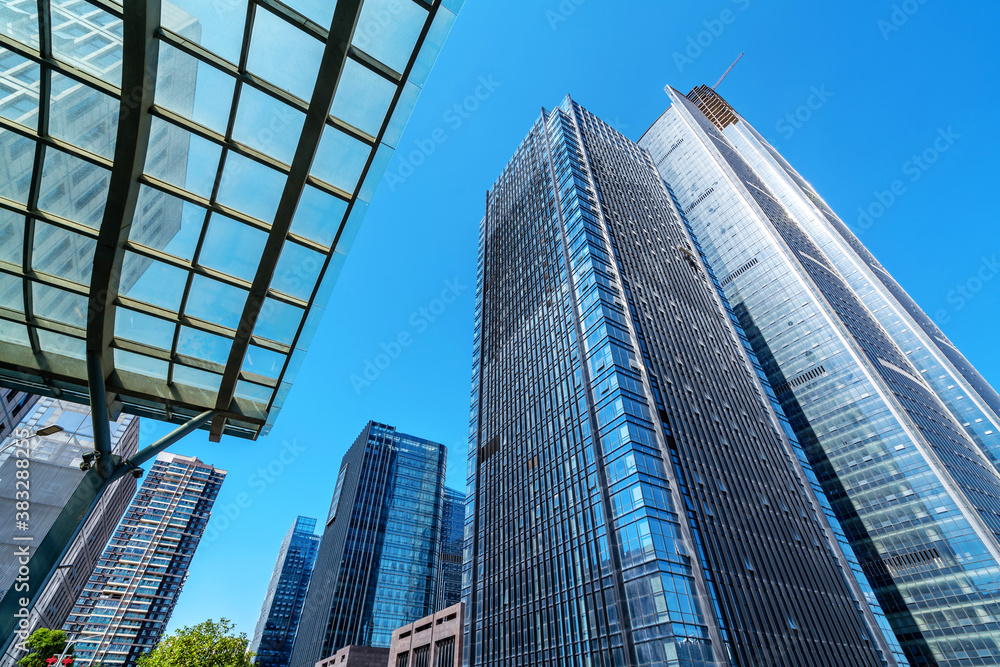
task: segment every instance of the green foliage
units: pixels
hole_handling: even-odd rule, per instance
[[[233,634],[235,624],[223,618],[217,623],[210,619],[192,627],[184,627],[161,641],[153,651],[141,657],[138,661],[138,667],[251,667],[253,663],[253,653],[248,650],[249,641],[245,633]]]
[[[31,653],[18,661],[19,667],[49,667],[47,660],[62,653],[66,646],[67,637],[64,631],[40,628],[33,632],[24,645]],[[72,647],[67,654],[72,656]]]

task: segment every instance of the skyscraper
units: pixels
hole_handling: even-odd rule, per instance
[[[912,665],[1000,665],[1000,483],[995,470],[1000,452],[997,394],[794,169],[718,94],[703,85],[685,96],[668,86],[671,105],[640,140],[674,192],[703,248],[832,504]]]
[[[348,645],[389,647],[394,629],[435,612],[446,455],[446,446],[399,432],[393,427],[370,420],[344,457],[337,477],[331,505],[290,661],[293,667],[308,667]]]
[[[1,444],[0,459],[0,547],[5,555],[0,560],[0,597],[11,588],[18,572],[18,558],[8,556],[24,546],[33,554],[85,475],[80,466],[83,454],[94,449],[91,414],[88,407],[45,397],[36,400],[28,410],[21,413],[21,420],[11,437]],[[62,560],[60,569],[42,591],[28,621],[28,633],[37,628],[59,628],[64,623],[94,568],[101,553],[136,490],[137,482],[132,476],[125,476],[115,482],[101,500]],[[135,454],[138,448],[140,418],[123,414],[110,427],[114,455],[125,457]],[[17,485],[17,461],[26,458],[29,462],[27,484],[30,499],[28,531],[19,530],[14,520],[20,490],[26,487]],[[14,439],[23,431],[31,435],[46,426],[58,426],[62,431],[32,438],[27,457],[15,455]],[[17,646],[18,642],[3,655],[0,665],[7,667],[25,654]]]
[[[163,452],[157,457],[106,548],[64,627],[69,635],[79,635],[75,655],[81,662],[128,667],[135,665],[139,657],[153,648],[162,635],[186,580],[188,568],[209,519],[212,507],[227,473],[195,458]]]
[[[468,605],[468,665],[548,664],[601,665],[875,665],[906,664],[877,604],[868,592],[801,450],[679,209],[646,152],[568,98],[556,110],[544,111],[489,193],[481,227],[473,365],[464,592]]]
[[[294,641],[321,537],[315,535],[316,519],[299,516],[288,532],[281,546],[250,648],[255,654],[255,662],[262,667],[288,667]]]
[[[445,487],[442,510],[440,556],[435,608],[439,610],[449,607],[461,601],[461,589],[465,508],[465,493]]]

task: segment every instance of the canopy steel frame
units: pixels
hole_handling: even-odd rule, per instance
[[[267,293],[297,206],[308,179],[310,170],[331,110],[334,97],[347,61],[350,44],[361,12],[362,0],[339,0],[336,5],[330,29],[320,64],[316,82],[290,169],[263,252],[261,261],[248,294],[228,359],[226,372],[223,376],[216,405],[217,410],[228,410],[235,395],[238,376]],[[216,416],[211,425],[210,439],[216,443],[221,437],[226,421],[225,416]],[[245,42],[240,68],[245,70],[245,61],[249,48]],[[309,310],[305,309],[299,323],[301,327]],[[245,34],[248,42],[250,34],[248,29]],[[375,151],[374,147],[369,156],[369,162]],[[231,138],[231,126],[226,135]],[[248,10],[248,22],[252,19]],[[231,125],[235,115],[230,118]]]

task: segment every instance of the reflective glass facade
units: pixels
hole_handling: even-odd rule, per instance
[[[292,667],[310,667],[348,645],[389,647],[393,630],[436,611],[446,451],[446,446],[398,432],[394,427],[370,421],[344,457],[334,483],[334,494],[295,641],[291,662]]]
[[[268,588],[250,648],[255,654],[255,663],[263,667],[288,667],[294,641],[321,537],[315,535],[316,519],[299,516],[283,541]]]
[[[224,0],[145,0],[124,4],[115,0],[5,0],[0,6],[0,335],[5,348],[0,377],[6,385],[87,403],[86,356],[100,359],[110,392],[120,396],[126,411],[180,423],[207,409],[217,411],[210,432],[253,438],[269,430],[286,396],[368,206],[462,0]]]
[[[440,610],[461,602],[461,588],[465,507],[465,493],[445,487],[442,509],[440,552],[435,610]]]
[[[809,186],[723,99],[705,86],[686,97],[668,87],[672,105],[641,138],[663,178],[670,183],[805,452],[911,665],[1000,665],[1000,543],[1000,480],[996,472],[996,395]]]
[[[86,586],[63,628],[70,635],[80,635],[75,645],[75,658],[84,663],[120,667],[133,667],[141,656],[154,648],[164,632],[187,577],[187,571],[210,517],[210,512],[227,473],[195,458],[163,452],[152,464],[141,486],[101,556]]]
[[[467,602],[468,665],[864,665],[905,664],[893,639],[884,632],[879,606],[858,580],[859,567],[840,540],[826,500],[742,332],[676,202],[644,150],[568,99],[558,108],[542,115],[489,192],[480,238],[474,348],[463,591]]]

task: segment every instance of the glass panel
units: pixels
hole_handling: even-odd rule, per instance
[[[179,310],[187,277],[187,271],[141,256],[126,249],[123,265],[119,294],[175,312]]]
[[[328,302],[332,294],[333,288],[343,269],[346,262],[347,256],[338,250],[331,257],[314,300],[314,306],[311,310],[310,316],[318,308],[324,308]],[[303,341],[300,335],[300,340],[296,342],[297,347],[303,347],[308,345],[309,340]]]
[[[238,326],[248,294],[246,290],[225,284],[203,276],[194,275],[184,314],[226,327],[234,329]]]
[[[54,275],[80,284],[87,287],[90,283],[96,245],[95,239],[36,220],[32,242],[32,268],[39,272]]]
[[[34,161],[35,141],[4,129],[0,129],[0,195],[26,205],[29,192]]]
[[[23,313],[23,286],[22,279],[5,273],[0,273],[0,307]]]
[[[65,2],[51,5],[52,47],[56,58],[74,65],[99,77],[117,86],[121,83],[123,24],[120,19],[90,4],[81,2]]]
[[[286,179],[285,175],[243,156],[230,152],[227,157],[217,198],[220,203],[271,224],[273,220]]]
[[[187,356],[222,365],[226,365],[232,344],[232,340],[227,338],[195,329],[181,326],[179,333],[177,348],[177,354]]]
[[[2,261],[21,266],[23,258],[24,232],[25,217],[5,209],[0,209],[0,261]]]
[[[159,57],[155,97],[155,103],[219,133],[225,133],[230,112],[235,84],[235,78],[161,41],[159,47]]]
[[[218,392],[222,379],[222,375],[177,364],[175,364],[172,378],[174,383],[185,385],[207,390],[214,393]]]
[[[385,144],[380,144],[369,169],[365,176],[365,180],[358,194],[358,201],[371,202],[378,187],[382,180],[387,167],[395,151]]]
[[[129,371],[143,376],[165,380],[167,376],[168,364],[166,361],[118,349],[114,349],[114,360],[116,369],[124,371]]]
[[[260,375],[273,379],[277,379],[280,374],[284,364],[286,356],[282,354],[252,345],[249,345],[242,367],[243,371]]]
[[[324,48],[323,43],[268,11],[256,11],[247,66],[250,71],[305,101],[310,101],[315,84]],[[294,53],[294,65],[290,65],[288,53]]]
[[[309,299],[326,257],[321,254],[290,241],[285,241],[273,275],[270,287],[275,290],[284,294],[304,300]]]
[[[202,0],[172,0],[163,3],[161,21],[163,26],[203,46],[234,64],[239,62],[240,52],[247,11],[247,0],[216,0],[209,2]]]
[[[37,49],[39,44],[38,33],[37,0],[5,0],[0,6],[0,33],[7,35],[22,43],[30,45]]]
[[[139,312],[123,308],[117,308],[115,315],[115,337],[142,343],[168,351],[171,349],[175,328],[175,324],[171,322]]]
[[[39,207],[60,216],[94,228],[98,230],[102,220],[110,182],[110,171],[50,147],[45,150],[45,156],[39,202]]]
[[[265,405],[269,402],[273,393],[273,389],[243,380],[237,380],[235,392],[236,397],[241,398]]]
[[[88,304],[86,296],[68,292],[63,290],[38,283],[32,283],[32,309],[34,314],[39,317],[83,328],[86,328]]]
[[[290,345],[302,318],[303,309],[277,301],[268,297],[264,302],[253,335],[280,343]]]
[[[367,145],[328,125],[324,131],[313,162],[311,174],[328,183],[349,192],[353,192],[369,155],[371,148]]]
[[[52,72],[49,132],[52,136],[109,159],[113,159],[120,105],[120,101],[95,89],[74,80],[57,72]]]
[[[411,1],[389,0],[365,0],[352,41],[353,45],[398,72],[402,73],[408,62],[427,16],[427,11]]]
[[[0,341],[18,344],[24,346],[29,346],[28,332],[26,326],[14,323],[7,320],[0,319]],[[0,17],[3,15],[3,10],[0,6]],[[2,18],[0,18],[0,25],[2,27]]]
[[[395,148],[410,117],[420,92],[420,88],[411,82],[406,82],[404,86],[392,114],[390,121],[382,138],[382,142],[391,147]]]
[[[153,117],[148,154],[144,169],[147,174],[206,198],[210,197],[215,181],[222,149],[219,145],[202,138],[157,117]]]
[[[308,185],[304,188],[289,231],[329,247],[333,242],[347,207],[348,202]]]
[[[198,261],[200,265],[220,271],[237,278],[252,281],[256,273],[268,234],[220,214],[212,214]]]
[[[294,9],[321,26],[328,29],[331,24],[334,11],[336,4],[335,0],[286,0],[285,4]]]
[[[39,343],[42,351],[48,354],[55,354],[80,359],[85,359],[85,355],[86,345],[84,340],[40,329],[37,332]]]
[[[304,121],[305,115],[297,110],[250,86],[243,86],[233,132],[233,139],[287,164],[292,162]]]
[[[449,11],[439,8],[430,28],[421,45],[419,54],[409,75],[408,80],[419,86],[423,86],[436,59],[456,19],[456,15]]]
[[[338,253],[347,254],[351,249],[356,238],[369,205],[365,202],[357,200],[354,205],[348,218],[337,244],[336,250]]]
[[[17,54],[0,47],[0,116],[16,121],[26,126],[37,129],[38,98],[40,69],[38,65]],[[0,9],[0,25],[4,20],[4,9]]]
[[[190,261],[193,257],[196,246],[207,213],[206,209],[146,185],[140,185],[133,225],[130,230],[130,240]]]
[[[344,71],[338,86],[331,110],[332,115],[357,128],[373,136],[377,135],[396,90],[396,85],[350,58],[346,62]]]

